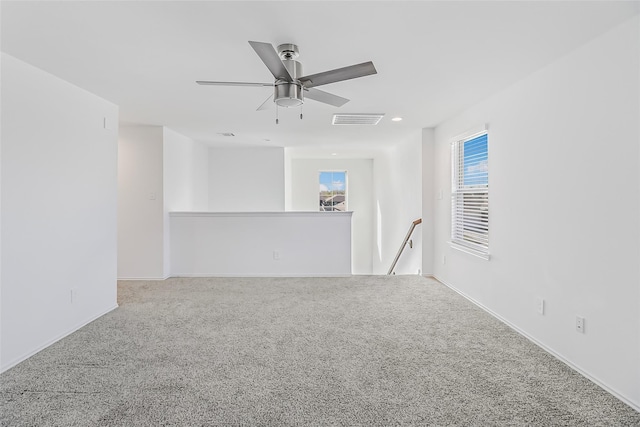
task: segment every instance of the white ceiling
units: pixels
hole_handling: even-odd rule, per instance
[[[167,126],[192,138],[212,145],[300,147],[314,153],[351,152],[387,147],[445,119],[525,77],[640,11],[637,2],[526,2],[326,1],[230,2],[208,1],[17,2],[1,1],[1,50],[47,71],[119,105],[121,121]],[[304,106],[304,120],[299,120],[299,109],[280,109],[280,124],[275,125],[275,110],[255,111],[271,92],[271,88],[198,86],[194,80],[272,82],[272,76],[246,41],[298,44],[305,75],[372,60],[379,74],[324,86],[318,88],[352,100],[340,109],[308,100]],[[378,126],[331,126],[331,115],[335,113],[386,113]],[[234,132],[235,138],[221,137],[220,132]],[[390,122],[392,116],[403,116],[403,122]]]

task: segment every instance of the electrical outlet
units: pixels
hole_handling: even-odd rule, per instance
[[[536,310],[538,314],[543,315],[544,315],[544,310],[545,302],[543,298],[539,297],[537,297],[536,300]]]
[[[280,255],[279,251],[275,250],[273,252],[273,258],[274,260],[278,260],[280,259]]]
[[[585,321],[584,317],[578,316],[576,316],[576,332],[584,334],[585,332]]]

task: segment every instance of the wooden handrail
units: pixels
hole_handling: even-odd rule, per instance
[[[399,249],[399,250],[387,274],[387,275],[391,275],[396,265],[396,264],[400,257],[416,226],[422,222],[421,218],[414,221],[413,221],[405,238]]]

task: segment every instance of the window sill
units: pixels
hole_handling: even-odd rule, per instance
[[[489,253],[485,253],[457,243],[449,241],[449,244],[452,248],[457,250],[477,257],[485,260],[488,261],[490,260],[490,255]]]

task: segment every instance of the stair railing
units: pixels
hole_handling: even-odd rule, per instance
[[[405,247],[410,240],[410,238],[414,230],[417,225],[421,224],[422,220],[421,218],[412,222],[408,232],[402,243],[394,260],[387,274],[387,275],[391,275],[399,259],[402,254]]]

